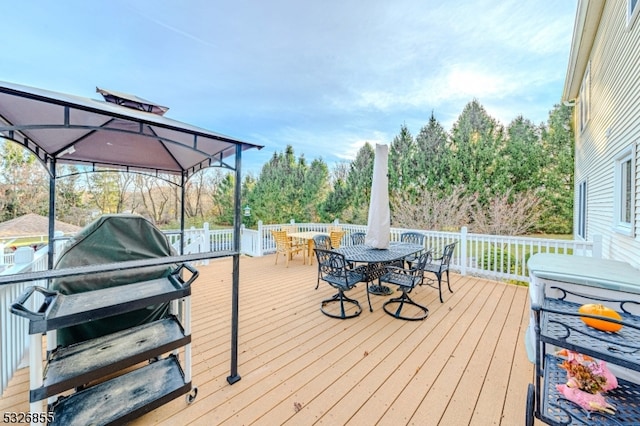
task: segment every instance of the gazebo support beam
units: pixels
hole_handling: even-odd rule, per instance
[[[238,339],[239,317],[239,279],[240,237],[241,213],[241,164],[242,150],[240,145],[236,145],[235,162],[235,184],[234,217],[234,244],[233,267],[232,290],[232,315],[231,322],[232,326],[231,335],[231,363],[230,374],[227,378],[228,384],[233,384],[242,378],[238,375]]]
[[[48,269],[51,270],[54,266],[54,241],[55,229],[56,207],[56,163],[55,158],[51,158],[49,162],[49,172],[50,176],[49,189],[49,212],[48,219],[49,217],[48,234]]]

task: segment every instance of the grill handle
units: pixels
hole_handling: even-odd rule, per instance
[[[173,275],[177,276],[183,288],[187,288],[197,279],[199,275],[199,271],[193,267],[190,263],[183,263],[174,271]],[[189,279],[185,282],[183,281],[182,276],[182,269],[187,269],[191,275]]]
[[[50,291],[45,288],[38,286],[31,286],[26,288],[22,295],[20,295],[16,301],[12,304],[10,309],[13,314],[27,318],[32,321],[37,320],[43,320],[48,309],[53,303],[59,293]],[[37,312],[31,311],[24,305],[36,291],[44,296],[44,302],[40,306]]]

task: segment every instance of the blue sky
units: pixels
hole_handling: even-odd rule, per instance
[[[364,142],[390,144],[404,123],[415,136],[433,113],[448,131],[467,103],[476,98],[490,114],[504,125],[521,115],[537,124],[547,121],[549,111],[561,100],[577,4],[577,0],[393,0],[334,0],[312,1],[276,0],[210,0],[14,1],[2,0],[3,57],[0,63],[0,80],[97,99],[96,87],[134,94],[169,107],[168,117],[265,146],[261,151],[248,151],[243,157],[243,169],[258,174],[263,163],[290,144],[309,161],[320,157],[332,167],[336,162],[352,160]]]

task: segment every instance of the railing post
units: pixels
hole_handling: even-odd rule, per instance
[[[54,234],[54,239],[55,239],[53,247],[54,249],[54,257],[53,255],[54,262],[54,266],[57,261],[62,251],[65,246],[66,241],[61,239],[64,237],[64,233],[61,231],[56,231]]]
[[[203,241],[204,247],[200,246],[199,251],[200,253],[205,252],[210,252],[212,249],[211,233],[210,231],[209,224],[210,223],[207,222],[203,223]],[[209,259],[205,259],[201,261],[203,265],[208,265],[209,263]]]
[[[4,268],[5,262],[5,245],[4,243],[0,243],[0,270],[1,272]]]
[[[468,231],[466,226],[462,226],[460,234],[460,270],[461,275],[466,276],[467,260],[467,233]]]
[[[25,247],[18,247],[14,253],[14,261],[15,265],[29,264],[29,263],[33,262],[34,256],[34,252],[33,248],[24,246]]]
[[[208,221],[203,224],[204,234],[205,250],[203,251],[211,251],[211,234],[209,225]]]
[[[245,240],[246,236],[245,235],[245,230],[246,228],[244,223],[243,222],[240,226],[240,253],[245,253],[248,251],[245,249],[247,246],[247,244]]]
[[[595,234],[593,237],[592,257],[597,258],[602,258],[602,244],[603,238],[601,234]]]
[[[264,242],[265,240],[264,235],[263,222],[259,219],[257,226],[257,237],[259,240],[256,245],[258,248],[259,256],[263,256],[264,254]]]

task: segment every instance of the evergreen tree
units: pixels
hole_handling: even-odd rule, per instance
[[[213,196],[214,202],[218,207],[217,223],[223,225],[231,226],[234,222],[235,212],[234,208],[235,180],[235,175],[232,173],[227,173],[223,178],[215,189]]]
[[[346,184],[347,191],[350,195],[350,201],[348,207],[343,213],[342,219],[346,222],[358,224],[366,224],[368,216],[368,206],[369,206],[375,153],[370,143],[366,142],[359,150],[354,161],[352,162]]]
[[[341,162],[336,165],[330,177],[331,178],[330,189],[326,197],[319,206],[320,221],[325,222],[332,222],[336,219],[344,219],[342,212],[346,210],[349,204],[351,199],[346,182],[349,174],[350,164],[346,162]]]
[[[253,196],[253,192],[257,183],[257,179],[250,173],[244,176],[241,189],[241,201],[240,205],[242,218],[241,219],[243,224],[248,227],[255,227],[258,220],[263,220],[261,219],[257,219],[254,210],[253,212],[254,201]],[[246,206],[250,206],[250,216],[244,216],[244,209]]]
[[[572,107],[557,104],[550,113],[547,127],[542,132],[542,142],[544,146],[544,160],[541,197],[542,197],[542,213],[538,227],[546,232],[568,234],[572,233],[573,225],[574,177],[574,138],[571,126],[572,120]]]
[[[311,166],[307,170],[301,188],[301,204],[303,212],[303,219],[306,221],[318,222],[320,219],[319,209],[329,194],[329,173],[327,164],[320,159],[312,160]]]
[[[517,193],[524,192],[531,189],[538,189],[541,185],[541,177],[543,165],[545,161],[545,157],[543,147],[540,136],[540,129],[532,124],[532,122],[520,116],[511,122],[507,129],[508,139],[504,152],[504,157],[506,164],[506,171],[510,189],[513,192]]]
[[[481,203],[486,204],[491,194],[503,194],[508,188],[508,182],[503,169],[504,165],[503,153],[504,143],[503,128],[491,117],[487,113],[477,100],[473,101],[466,105],[457,122],[453,124],[450,148],[453,154],[449,156],[448,166],[449,170],[449,183],[451,188],[460,185],[465,186],[467,195],[477,194]]]
[[[293,220],[297,222],[308,221],[317,216],[317,208],[324,200],[328,192],[328,168],[322,160],[315,160],[309,168],[303,155],[297,161],[292,146],[287,146],[284,153],[275,153],[269,162],[264,165],[255,186],[248,196],[252,203],[252,216],[254,211],[257,218],[267,223],[284,223]]]
[[[442,125],[436,119],[432,111],[428,125],[422,127],[416,138],[417,151],[415,164],[416,172],[415,187],[416,185],[418,195],[428,188],[431,192],[435,191],[441,193],[444,191],[450,193],[446,179],[448,172],[447,166],[449,150],[448,144],[448,136]]]
[[[398,135],[393,139],[389,152],[389,187],[390,191],[401,190],[411,183],[415,181],[415,177],[417,173],[415,165],[415,160],[417,148],[412,135],[406,125],[407,124],[403,124]]]

